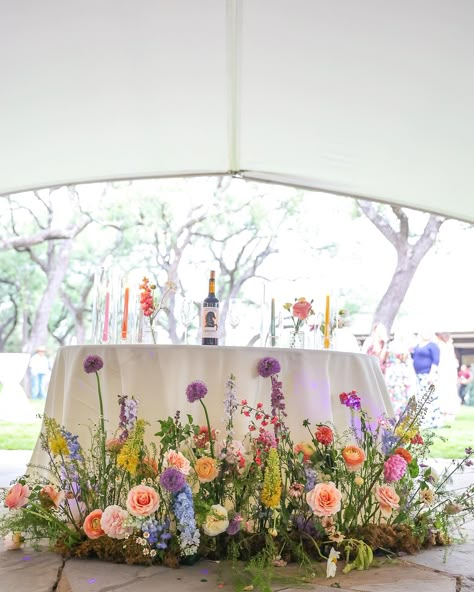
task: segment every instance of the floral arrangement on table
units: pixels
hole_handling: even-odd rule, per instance
[[[294,300],[294,304],[288,302],[283,305],[283,308],[290,313],[290,317],[292,321],[295,333],[298,333],[302,327],[306,322],[310,316],[315,314],[312,306],[313,300],[308,301],[303,297]]]
[[[164,303],[169,294],[176,291],[176,284],[170,281],[166,282],[164,291],[160,299],[156,294],[157,286],[151,283],[148,277],[145,276],[139,286],[140,294],[140,308],[144,316],[148,318],[150,330],[152,337],[153,343],[156,344],[156,339],[154,323],[157,316],[162,310],[168,313],[168,308],[164,307]]]
[[[225,386],[224,404],[225,430],[221,432],[210,424],[206,403],[207,385],[198,379],[187,386],[186,400],[203,408],[206,424],[197,426],[191,416],[176,415],[160,421],[157,444],[145,445],[146,421],[137,417],[137,400],[120,395],[118,429],[112,434],[105,429],[100,378],[103,361],[99,356],[87,356],[83,370],[97,380],[100,414],[98,423],[91,427],[92,444],[88,451],[80,445],[78,438],[51,418],[45,416],[41,444],[49,457],[49,480],[39,474],[21,477],[6,493],[3,503],[11,510],[0,522],[0,528],[12,549],[29,539],[48,539],[51,548],[67,556],[93,556],[117,562],[152,564],[158,562],[173,566],[205,557],[221,560],[261,558],[260,565],[283,566],[292,560],[314,568],[313,559],[324,559],[328,578],[335,575],[341,553],[346,562],[343,571],[369,568],[375,550],[413,552],[425,545],[450,543],[451,529],[473,514],[474,485],[463,491],[448,489],[451,474],[471,464],[472,449],[467,449],[465,458],[451,465],[441,477],[426,463],[433,434],[421,431],[424,415],[434,393],[430,389],[419,403],[412,399],[398,421],[384,416],[371,420],[363,408],[363,401],[356,391],[340,393],[340,404],[346,407],[350,428],[339,436],[332,427],[316,418],[302,422],[309,436],[305,442],[294,442],[286,424],[287,415],[279,362],[269,356],[258,361],[258,374],[269,383],[269,404],[238,401],[236,377],[230,376]],[[244,440],[236,439],[235,424],[237,414],[242,414],[248,424]]]

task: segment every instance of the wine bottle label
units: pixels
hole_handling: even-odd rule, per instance
[[[216,307],[210,307],[202,306],[202,337],[209,337],[214,338],[218,336],[219,322],[219,309]]]

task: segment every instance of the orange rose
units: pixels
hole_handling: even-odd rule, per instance
[[[383,485],[375,488],[375,497],[379,503],[382,514],[387,517],[391,515],[393,509],[398,509],[400,499],[398,495],[395,491],[392,486],[388,485]]]
[[[218,474],[218,470],[216,464],[216,460],[212,458],[208,457],[202,457],[197,460],[194,468],[200,482],[211,482],[216,478]]]
[[[412,456],[409,451],[402,447],[400,447],[394,450],[394,454],[401,456],[405,460],[408,465],[412,462]]]
[[[315,451],[313,447],[310,444],[302,442],[297,444],[294,447],[294,452],[297,456],[299,453],[303,453],[303,462],[308,462],[311,457]]]
[[[100,537],[105,534],[101,526],[101,520],[103,513],[101,509],[96,509],[91,512],[84,520],[83,529],[85,533],[89,539],[96,539]]]
[[[355,445],[350,445],[345,447],[342,451],[342,455],[347,469],[352,472],[357,471],[362,465],[365,459],[365,454],[362,449]]]
[[[337,513],[341,508],[341,500],[342,496],[340,492],[331,481],[326,483],[319,483],[310,491],[306,494],[306,500],[315,515],[319,517],[330,516]]]

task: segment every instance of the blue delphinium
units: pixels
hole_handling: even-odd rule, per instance
[[[200,539],[200,535],[199,530],[196,525],[193,502],[192,491],[187,483],[184,488],[178,493],[173,495],[173,510],[176,517],[179,532],[180,546],[182,555],[187,556],[195,555],[198,550]]]

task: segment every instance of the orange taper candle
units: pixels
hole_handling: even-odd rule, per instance
[[[129,287],[125,287],[124,300],[124,305],[122,325],[122,339],[127,339],[128,327],[128,319],[129,297]]]

